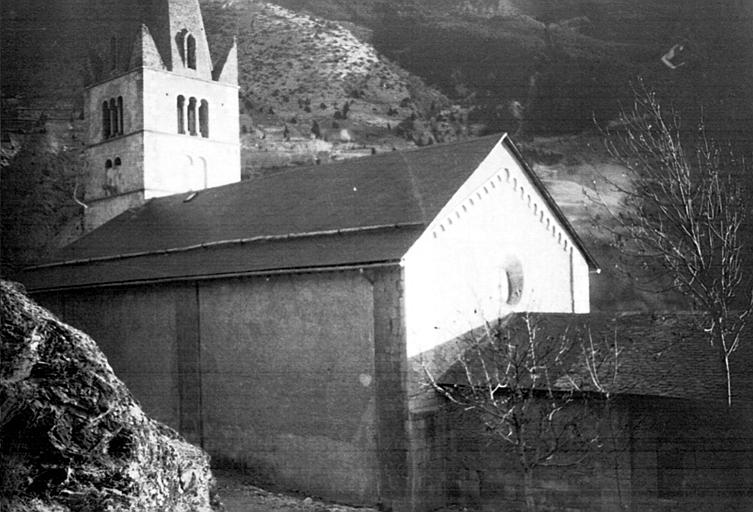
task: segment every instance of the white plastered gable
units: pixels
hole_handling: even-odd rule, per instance
[[[414,356],[452,339],[482,324],[516,311],[571,313],[587,313],[589,309],[589,269],[586,257],[575,242],[572,235],[508,145],[504,136],[453,196],[403,258],[405,277],[405,303],[408,357]]]

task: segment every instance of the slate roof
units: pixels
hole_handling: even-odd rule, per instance
[[[523,163],[523,159],[506,136],[495,135],[452,144],[437,145],[421,149],[388,153],[329,165],[294,168],[264,177],[200,191],[188,201],[188,193],[153,199],[141,206],[124,213],[56,253],[50,261],[27,270],[19,278],[31,291],[105,284],[304,268],[391,262],[399,261],[428,224],[498,143],[506,144]],[[528,167],[523,166],[593,265],[593,260],[538,179]]]
[[[597,346],[605,339],[617,343],[619,350],[617,373],[609,391],[618,394],[715,401],[721,403],[726,402],[726,381],[721,360],[715,348],[711,347],[701,328],[701,316],[688,313],[661,314],[631,313],[617,314],[594,313],[586,315],[538,314],[532,316],[540,330],[537,339],[542,340],[563,332],[584,333],[587,325]],[[733,401],[753,402],[753,369],[748,362],[753,358],[753,347],[742,342],[740,349],[731,356]],[[456,346],[435,351],[425,356],[431,363],[440,383],[451,385],[468,383],[456,361],[459,350]],[[571,353],[566,359],[566,371],[555,376],[556,386],[567,389],[575,382],[585,390],[593,391],[587,371],[580,358]],[[505,318],[505,325],[517,325],[516,337],[520,335],[521,314]],[[610,365],[603,365],[603,372],[611,371]],[[608,375],[601,375],[606,383]]]

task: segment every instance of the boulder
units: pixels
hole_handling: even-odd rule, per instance
[[[125,385],[114,373],[102,352],[89,336],[64,323],[24,295],[22,286],[0,280],[0,510],[29,511],[207,511],[222,507],[213,491],[214,482],[209,466],[209,457],[203,450],[188,443],[174,430],[149,418],[142,410]]]

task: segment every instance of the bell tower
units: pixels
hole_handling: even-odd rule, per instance
[[[92,49],[86,68],[84,108],[87,125],[87,175],[84,201],[88,206],[85,217],[86,231],[94,229],[111,218],[151,198],[202,189],[240,181],[240,161],[237,54],[235,41],[225,56],[213,67],[198,0],[171,0],[137,1],[105,0],[93,8],[105,10],[97,19],[108,20],[91,27]]]

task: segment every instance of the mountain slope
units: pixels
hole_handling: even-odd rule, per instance
[[[232,34],[237,34],[241,92],[243,141],[245,174],[254,174],[262,168],[300,161],[309,161],[365,154],[409,146],[405,130],[398,131],[398,125],[407,118],[422,118],[449,105],[447,98],[378,54],[372,46],[358,38],[345,25],[304,14],[296,13],[272,4],[249,0],[222,2],[207,0],[202,6],[210,44],[217,48]],[[220,48],[215,54],[223,54]]]
[[[747,85],[753,78],[753,34],[749,29],[753,16],[753,7],[741,2],[705,2],[698,0],[497,0],[378,0],[275,0],[289,8],[356,23],[370,28],[375,48],[447,95],[454,102],[462,102],[476,111],[472,117],[492,130],[517,131],[522,123],[527,130],[537,134],[577,132],[592,126],[594,117],[605,122],[614,116],[621,102],[631,102],[631,84],[639,75],[683,109],[697,109],[702,102],[707,115],[728,127],[730,118],[739,134],[753,129],[753,97]],[[673,71],[660,60],[677,43],[685,48],[685,64]]]

